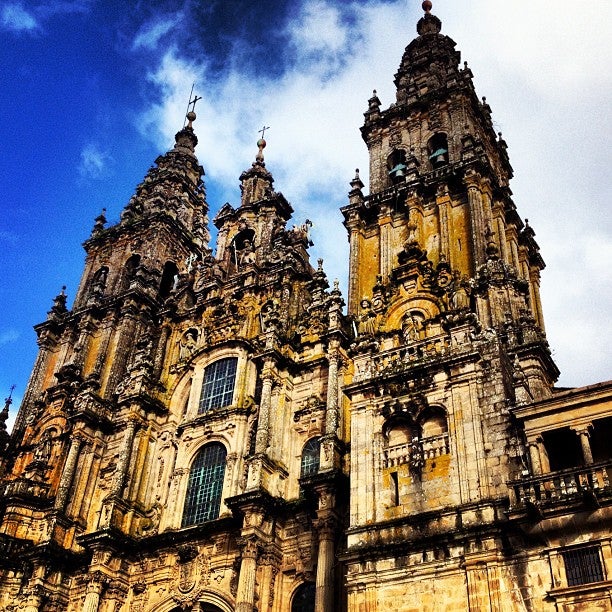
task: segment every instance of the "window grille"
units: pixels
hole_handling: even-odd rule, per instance
[[[564,561],[568,586],[574,586],[602,581],[604,580],[600,555],[598,546],[587,547],[570,550],[562,553]]]
[[[320,439],[317,437],[309,440],[305,445],[302,452],[301,465],[301,472],[300,476],[303,477],[309,476],[317,473],[319,469],[320,459]]]
[[[221,407],[231,405],[233,396],[237,365],[237,358],[226,358],[214,362],[205,369],[201,395],[200,397],[198,413],[202,414],[212,409]]]
[[[226,449],[221,443],[212,443],[203,447],[196,457],[191,467],[190,471],[182,523],[183,527],[212,520],[218,517],[220,508],[226,461]]]

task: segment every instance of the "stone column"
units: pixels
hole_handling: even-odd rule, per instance
[[[101,341],[100,341],[97,354],[96,359],[92,373],[100,377],[102,375],[109,351],[109,347],[112,335],[112,331],[115,324],[115,317],[114,313],[107,313],[107,314],[101,326]]]
[[[528,447],[531,464],[533,475],[542,475],[542,467],[540,458],[540,454],[538,444],[535,440],[531,440],[533,441],[528,441]]]
[[[127,364],[133,348],[136,324],[136,317],[133,311],[132,305],[128,304],[121,312],[121,318],[117,332],[117,341],[116,346],[113,352],[114,356],[114,360],[112,364],[110,374],[106,386],[106,396],[114,393],[117,386],[125,374]]]
[[[328,354],[328,381],[326,415],[326,435],[336,435],[339,424],[339,407],[338,384],[338,375],[340,356],[338,350],[338,341],[336,340],[330,342]]]
[[[240,568],[236,599],[236,605],[235,612],[253,612],[255,597],[255,588],[257,564],[257,560],[259,553],[259,547],[257,542],[254,538],[244,539]]]
[[[167,343],[171,332],[170,328],[166,326],[167,327],[162,328],[158,342],[154,359],[153,372],[152,376],[154,380],[159,379],[162,371],[166,348]]]
[[[452,225],[449,221],[449,210],[451,201],[447,184],[441,183],[438,187],[436,194],[436,201],[438,208],[439,226],[440,230],[439,235],[440,246],[439,244],[440,256],[444,256],[447,262],[451,262],[451,239]]]
[[[317,524],[319,544],[317,562],[316,581],[315,612],[328,612],[334,609],[334,589],[335,537],[336,520],[334,515],[330,514],[318,520]]]
[[[493,218],[495,225],[496,234],[498,238],[500,251],[500,256],[503,262],[513,265],[513,257],[512,252],[509,250],[506,236],[505,217],[504,204],[498,201],[494,203],[493,210]]]
[[[272,369],[274,364],[273,360],[266,360],[262,373],[262,386],[260,407],[257,428],[255,454],[265,453],[268,445],[270,433],[270,420],[271,402],[273,379],[273,373]]]
[[[355,212],[348,221],[347,226],[350,232],[349,239],[349,245],[350,249],[349,256],[349,275],[348,298],[348,313],[354,315],[358,314],[358,306],[361,299],[359,288],[360,241],[359,220]]]
[[[41,585],[34,585],[34,586],[26,589],[24,595],[22,602],[23,607],[18,608],[24,612],[39,612],[42,606],[44,590]]]
[[[389,205],[381,205],[379,216],[379,272],[385,283],[388,279],[393,266],[392,215]]]
[[[328,351],[328,380],[326,412],[325,432],[320,441],[320,459],[319,470],[324,472],[331,470],[335,467],[337,451],[337,433],[339,425],[340,416],[339,403],[339,368],[340,356],[338,350],[338,341],[334,339],[330,341],[330,347]]]
[[[86,595],[82,610],[82,612],[97,612],[99,605],[102,591],[104,586],[104,582],[101,575],[96,574],[87,585]]]
[[[65,508],[69,492],[73,479],[76,468],[83,439],[82,435],[77,433],[72,435],[65,465],[62,472],[54,504],[54,509],[62,512]]]
[[[574,427],[572,428],[578,436],[580,441],[584,461],[586,465],[594,464],[592,452],[589,439],[590,437],[590,425],[585,425],[580,427]]]
[[[540,269],[533,265],[529,270],[529,282],[531,303],[533,314],[541,330],[545,332],[544,320],[540,294]]]
[[[78,338],[74,346],[72,362],[81,369],[82,369],[85,363],[90,344],[91,338],[95,329],[95,324],[90,317],[86,317],[82,322]]]
[[[124,435],[112,484],[110,494],[112,496],[120,497],[125,481],[127,470],[131,457],[133,443],[138,422],[138,418],[130,417],[128,420]]]
[[[465,182],[468,192],[468,196],[469,210],[471,226],[470,230],[473,250],[473,267],[472,274],[485,260],[485,251],[486,245],[485,232],[486,228],[484,220],[483,211],[482,194],[479,188],[480,175],[476,173],[466,174]]]
[[[537,447],[538,447],[542,473],[546,473],[550,472],[550,463],[548,458],[548,454],[542,437],[538,436],[536,439]]]

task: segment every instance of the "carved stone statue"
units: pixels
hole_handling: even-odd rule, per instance
[[[183,335],[179,343],[179,352],[180,360],[186,360],[190,358],[195,351],[197,347],[197,343],[198,335],[197,331],[193,329],[188,329]]]
[[[253,245],[250,240],[244,240],[244,245],[240,253],[240,257],[239,261],[241,265],[245,265],[254,264],[256,258],[255,251]]]
[[[402,333],[403,339],[406,344],[420,340],[422,336],[423,324],[419,317],[416,316],[412,313],[408,313],[404,318],[402,324]]]
[[[34,450],[33,456],[35,461],[43,463],[47,463],[51,457],[51,453],[53,445],[53,439],[49,431],[47,429],[41,437]]]
[[[457,277],[454,284],[454,288],[451,294],[450,305],[451,309],[456,310],[464,309],[470,307],[470,299],[464,281],[462,281]]]
[[[364,298],[360,304],[361,308],[361,312],[358,323],[358,335],[374,335],[376,326],[375,327],[376,316],[371,307],[371,302],[367,299]]]

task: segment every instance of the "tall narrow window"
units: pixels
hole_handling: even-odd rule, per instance
[[[203,447],[196,457],[191,467],[190,471],[182,523],[183,527],[213,520],[218,517],[220,508],[226,461],[226,449],[221,443],[212,443]]]
[[[399,183],[405,181],[406,173],[406,155],[404,150],[395,150],[387,157],[387,162],[388,174],[393,184]]]
[[[437,133],[428,141],[428,157],[434,169],[449,163],[449,157],[448,142],[446,134],[442,133]]]
[[[320,459],[320,438],[316,437],[317,438],[311,438],[305,445],[302,452],[301,463],[301,471],[300,476],[303,477],[309,476],[317,473],[319,469]]]
[[[237,358],[232,357],[219,360],[211,364],[205,369],[201,395],[200,397],[198,413],[202,414],[212,409],[221,407],[231,405],[233,397],[237,365]]]
[[[562,553],[567,578],[568,586],[574,586],[603,581],[604,579],[599,548],[598,546],[588,546],[590,547],[579,548],[567,551]]]
[[[162,275],[159,291],[158,299],[163,300],[167,298],[174,287],[178,273],[178,268],[174,262],[169,261],[165,263]]]
[[[399,486],[398,473],[399,472],[395,471],[390,473],[392,492],[392,502],[394,506],[399,505]]]
[[[141,256],[136,254],[130,257],[126,262],[124,268],[121,283],[121,290],[125,290],[129,289],[131,282],[135,278],[138,267],[140,266]]]

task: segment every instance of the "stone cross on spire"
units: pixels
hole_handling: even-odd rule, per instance
[[[264,125],[258,132],[262,134],[262,137],[257,141],[257,145],[259,150],[256,156],[256,163],[263,164],[264,160],[263,151],[267,144],[264,137],[266,130],[270,129],[270,127]]]
[[[186,120],[190,123],[188,123],[187,127],[192,129],[192,123],[196,119],[195,108],[195,104],[203,98],[201,96],[193,95],[193,91],[194,89],[195,83],[194,83],[191,90],[187,107]]]

